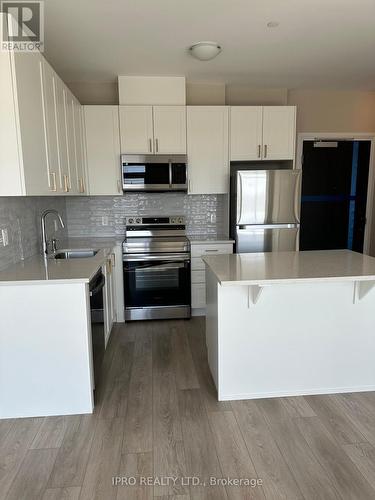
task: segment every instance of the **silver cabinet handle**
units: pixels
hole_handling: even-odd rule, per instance
[[[159,149],[158,139],[156,137],[155,142],[155,152],[158,153]]]
[[[80,178],[79,181],[79,191],[80,193],[84,193],[85,191],[84,181],[83,178]]]
[[[258,148],[258,158],[261,158],[261,146],[259,143]]]
[[[267,158],[267,145],[264,145],[264,158]]]
[[[205,252],[206,253],[214,252],[218,252],[218,249],[206,249]]]
[[[120,188],[122,187],[121,185],[121,181],[119,180],[117,180],[117,189],[120,194],[122,189]]]
[[[63,175],[64,181],[64,192],[69,192],[68,176],[65,174]]]
[[[152,152],[152,140],[153,139],[149,138],[149,152]]]
[[[188,183],[188,190],[190,194],[192,188],[191,187],[191,182],[189,178]]]

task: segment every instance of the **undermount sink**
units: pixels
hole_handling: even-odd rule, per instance
[[[53,256],[54,259],[58,259],[59,260],[63,259],[67,259],[88,258],[93,257],[97,254],[99,250],[89,249],[63,249],[65,250],[60,250],[56,252]]]

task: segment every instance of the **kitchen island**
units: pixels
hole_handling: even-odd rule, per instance
[[[216,385],[219,400],[231,400],[375,390],[375,258],[345,250],[332,251],[282,252],[224,255],[205,257],[207,294],[206,339],[209,365]]]

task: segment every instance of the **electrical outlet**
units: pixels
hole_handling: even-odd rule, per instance
[[[109,222],[109,220],[108,216],[102,216],[102,226],[108,226]]]
[[[9,244],[8,230],[6,229],[2,229],[1,233],[2,235],[2,242],[4,247],[8,246]]]

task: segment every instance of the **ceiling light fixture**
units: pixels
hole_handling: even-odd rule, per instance
[[[212,60],[214,58],[222,51],[222,47],[218,43],[210,41],[202,41],[192,45],[189,49],[191,55],[198,59],[202,61]]]
[[[274,21],[271,21],[267,23],[267,27],[270,28],[275,28],[279,26],[279,23]]]

